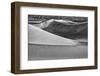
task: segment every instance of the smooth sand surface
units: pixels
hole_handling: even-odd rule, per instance
[[[88,53],[87,46],[85,45],[69,46],[52,46],[48,45],[50,46],[46,45],[41,45],[29,44],[28,47],[28,59],[31,60],[46,60],[61,59],[72,59],[87,58],[88,57]]]
[[[33,44],[39,44],[52,45],[76,45],[79,43],[74,40],[62,37],[48,32],[41,29],[35,26],[29,24],[28,27],[28,43]]]

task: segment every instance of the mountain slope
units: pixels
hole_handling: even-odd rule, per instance
[[[53,19],[49,20],[43,23],[41,23],[42,25],[41,29],[42,28],[44,30],[57,35],[67,38],[73,38],[71,39],[76,38],[76,39],[79,38],[87,38],[88,25],[87,27],[88,23],[86,22],[75,22],[71,21],[59,20],[51,20]],[[44,28],[43,26],[44,24]]]
[[[27,41],[31,44],[41,44],[54,45],[74,45],[79,44],[73,40],[61,37],[48,32],[41,29],[33,25],[29,24],[28,27],[28,40],[30,41]]]

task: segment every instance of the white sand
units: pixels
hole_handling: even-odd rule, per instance
[[[54,45],[76,45],[79,43],[75,41],[67,38],[64,38],[60,36],[50,33],[39,28],[33,25],[29,24],[28,27],[28,38],[29,42],[28,40],[29,44],[41,44]]]

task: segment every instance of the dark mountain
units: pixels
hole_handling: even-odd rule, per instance
[[[83,21],[75,20],[77,21],[72,21],[58,20],[50,20],[52,21],[49,20],[44,23],[46,23],[46,27],[42,28],[44,30],[57,35],[67,38],[76,39],[84,38],[87,39],[87,35],[88,37],[87,33],[88,35],[88,26],[86,25],[88,25],[87,21],[81,22]]]

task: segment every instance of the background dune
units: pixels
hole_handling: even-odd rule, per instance
[[[44,23],[44,22],[40,24],[43,24],[44,24],[44,27],[42,27],[42,29],[49,32],[63,37],[68,38],[74,39],[83,38],[87,39],[87,36],[88,32],[87,34],[88,29],[87,24],[88,24],[86,20],[86,22],[75,22],[71,21],[59,20],[54,20],[56,19],[52,20],[53,19],[46,21],[45,24]],[[45,26],[46,25],[48,26]]]

